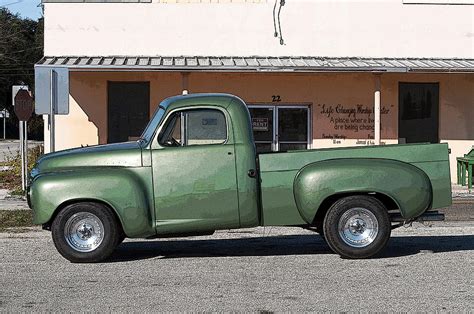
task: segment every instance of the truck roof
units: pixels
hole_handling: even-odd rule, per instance
[[[212,105],[227,108],[232,100],[236,100],[234,103],[245,106],[245,102],[237,96],[231,94],[221,93],[195,93],[197,94],[179,95],[170,97],[165,99],[160,105],[170,110],[171,109],[178,108],[184,106],[191,106]]]

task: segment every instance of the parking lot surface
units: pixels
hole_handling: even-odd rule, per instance
[[[217,232],[214,236],[161,240],[126,240],[117,250],[108,262],[97,264],[73,264],[65,260],[56,252],[49,233],[38,229],[25,233],[0,233],[0,311],[151,311],[188,310],[211,311],[233,310],[244,311],[357,311],[361,310],[374,311],[388,310],[399,311],[474,311],[474,274],[474,224],[470,222],[445,222],[429,227],[416,224],[411,228],[394,229],[387,251],[377,258],[366,260],[346,260],[331,252],[321,237],[311,232],[296,228],[258,228]]]

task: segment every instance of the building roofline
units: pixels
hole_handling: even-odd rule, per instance
[[[474,59],[452,58],[388,58],[332,57],[293,56],[285,57],[263,56],[145,56],[45,56],[34,66],[39,67],[64,67],[74,70],[93,70],[97,71],[110,70],[135,71],[168,71],[191,72],[206,71],[227,72],[374,72],[389,73],[420,72],[449,72],[474,73]]]

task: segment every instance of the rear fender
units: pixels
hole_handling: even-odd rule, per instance
[[[432,200],[432,192],[430,180],[422,170],[410,164],[394,160],[384,159],[337,159],[320,161],[308,165],[302,168],[297,175],[294,182],[294,194],[298,210],[305,221],[311,223],[322,203],[327,198],[338,194],[365,193],[379,193],[391,198],[398,206],[404,218],[409,219],[419,216],[430,207]]]
[[[34,224],[41,224],[50,223],[56,212],[66,204],[83,201],[97,201],[106,204],[114,210],[122,225],[123,230],[128,237],[147,237],[155,234],[153,223],[153,211],[149,201],[153,199],[152,195],[147,187],[151,185],[145,183],[137,173],[141,171],[137,167],[135,171],[125,168],[104,168],[58,172],[39,175],[35,179],[30,188],[30,195],[31,203],[34,213]],[[142,171],[147,168],[141,168]]]

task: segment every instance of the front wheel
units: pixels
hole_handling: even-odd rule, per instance
[[[59,253],[69,261],[78,263],[85,262],[99,262],[109,257],[120,242],[122,231],[113,212],[107,207],[100,204],[88,202],[82,202],[69,205],[59,212],[52,224],[51,228],[53,241]]]
[[[387,209],[378,199],[369,196],[362,195],[345,197],[335,202],[328,211],[324,220],[323,227],[326,240],[331,249],[343,257],[356,259],[359,258],[368,258],[373,256],[380,252],[386,245],[390,237],[391,231],[391,225]]]

